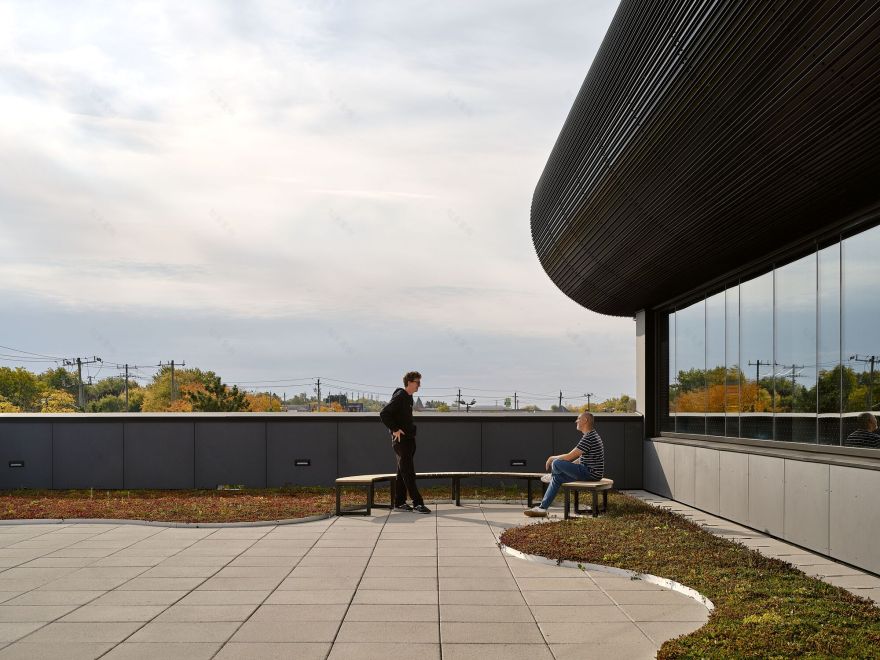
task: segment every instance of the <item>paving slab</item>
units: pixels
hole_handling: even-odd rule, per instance
[[[0,595],[0,658],[217,658],[386,659],[390,657],[455,660],[652,657],[661,641],[699,628],[707,612],[687,597],[654,585],[602,573],[541,564],[507,556],[498,548],[498,536],[508,527],[531,523],[522,514],[525,505],[436,504],[431,516],[382,511],[365,518],[348,517],[266,528],[182,529],[132,525],[77,525],[3,526],[0,535]],[[866,595],[880,590],[872,582],[859,582]],[[798,554],[783,545],[774,545],[774,552]],[[571,625],[574,615],[591,625]]]

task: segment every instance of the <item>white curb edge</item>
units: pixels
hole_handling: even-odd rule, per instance
[[[666,578],[619,568],[595,564],[565,560],[555,560],[537,555],[527,554],[499,543],[502,553],[523,560],[548,565],[561,566],[569,568],[577,568],[589,571],[602,572],[633,579],[638,579],[682,594],[694,600],[703,605],[711,612],[716,608],[711,600],[701,594],[696,590]]]
[[[326,513],[302,518],[262,521],[244,521],[224,523],[196,523],[174,522],[151,521],[132,519],[82,519],[78,518],[64,519],[10,519],[0,520],[0,525],[73,524],[132,524],[157,527],[196,528],[256,527],[286,525],[296,524],[329,519],[334,514]]]

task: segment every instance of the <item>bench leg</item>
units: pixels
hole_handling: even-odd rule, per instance
[[[579,514],[583,513],[580,508],[579,495],[579,491],[574,489],[573,493],[574,505],[574,510],[575,514]]]
[[[341,487],[338,483],[336,486],[336,509],[335,513],[337,517],[341,515]]]
[[[533,508],[534,504],[533,497],[532,480],[530,477],[527,481],[527,500],[529,508]]]
[[[570,499],[571,491],[565,488],[564,499],[564,518],[565,520],[569,519],[570,515]]]
[[[594,518],[598,517],[599,512],[598,507],[598,492],[594,490],[592,493],[592,515]]]
[[[393,510],[395,505],[396,499],[396,481],[392,479],[389,483],[389,496],[390,494],[389,509]]]
[[[461,479],[457,477],[453,479],[453,484],[455,504],[457,507],[461,507]]]
[[[604,492],[603,490],[603,503],[602,512],[605,513],[607,512],[608,492],[606,489]]]
[[[375,491],[375,486],[372,481],[369,486],[368,492],[368,496],[365,515],[371,515],[371,510],[373,506]]]

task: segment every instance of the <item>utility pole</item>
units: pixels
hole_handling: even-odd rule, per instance
[[[85,404],[85,399],[83,382],[82,377],[82,365],[86,364],[90,364],[98,362],[102,362],[101,358],[94,356],[91,360],[78,357],[74,360],[64,359],[62,363],[66,366],[76,365],[78,370],[78,404],[80,408],[84,408]]]
[[[590,403],[591,397],[595,395],[594,394],[590,392],[591,393],[585,393],[584,395],[587,399],[587,409],[588,413],[591,409],[590,408]]]
[[[170,364],[171,370],[171,383],[170,402],[173,403],[176,398],[176,391],[175,368],[175,361],[171,359],[170,363],[162,363],[160,360],[159,367],[166,366]],[[179,366],[185,366],[185,361],[181,362]]]
[[[561,413],[562,409],[562,392],[560,389],[559,396],[559,410]]]
[[[321,401],[321,400],[320,378],[317,378],[317,390],[316,388],[317,396],[317,406],[316,411],[320,413]]]
[[[462,403],[461,396],[461,390],[460,387],[458,390],[458,394],[456,402],[457,404],[457,412],[460,412],[460,404]]]
[[[756,366],[756,382],[759,386],[760,382],[760,366],[771,366],[771,363],[768,361],[763,361],[759,359],[757,362],[748,362],[749,366]]]
[[[797,373],[797,369],[803,369],[805,365],[799,365],[795,364],[789,365],[779,364],[775,366],[780,366],[786,369],[791,369],[792,395],[792,404],[793,406],[793,401],[796,383],[796,379],[803,376]]]
[[[514,392],[514,409],[515,411],[518,410],[517,392]]]
[[[867,399],[867,407],[868,411],[873,411],[873,393],[874,379],[875,363],[880,357],[873,355],[867,356],[863,358],[858,355],[854,355],[849,358],[852,361],[867,363],[870,365],[870,371],[868,392]]]

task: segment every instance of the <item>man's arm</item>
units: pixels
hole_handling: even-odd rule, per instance
[[[399,430],[399,425],[397,422],[399,408],[401,399],[400,395],[392,396],[392,397],[388,404],[386,404],[380,412],[380,419],[390,431],[395,432]]]
[[[583,451],[575,447],[567,454],[555,456],[550,456],[547,460],[545,466],[545,470],[550,470],[552,462],[555,460],[563,460],[573,462],[578,459],[583,455]]]

